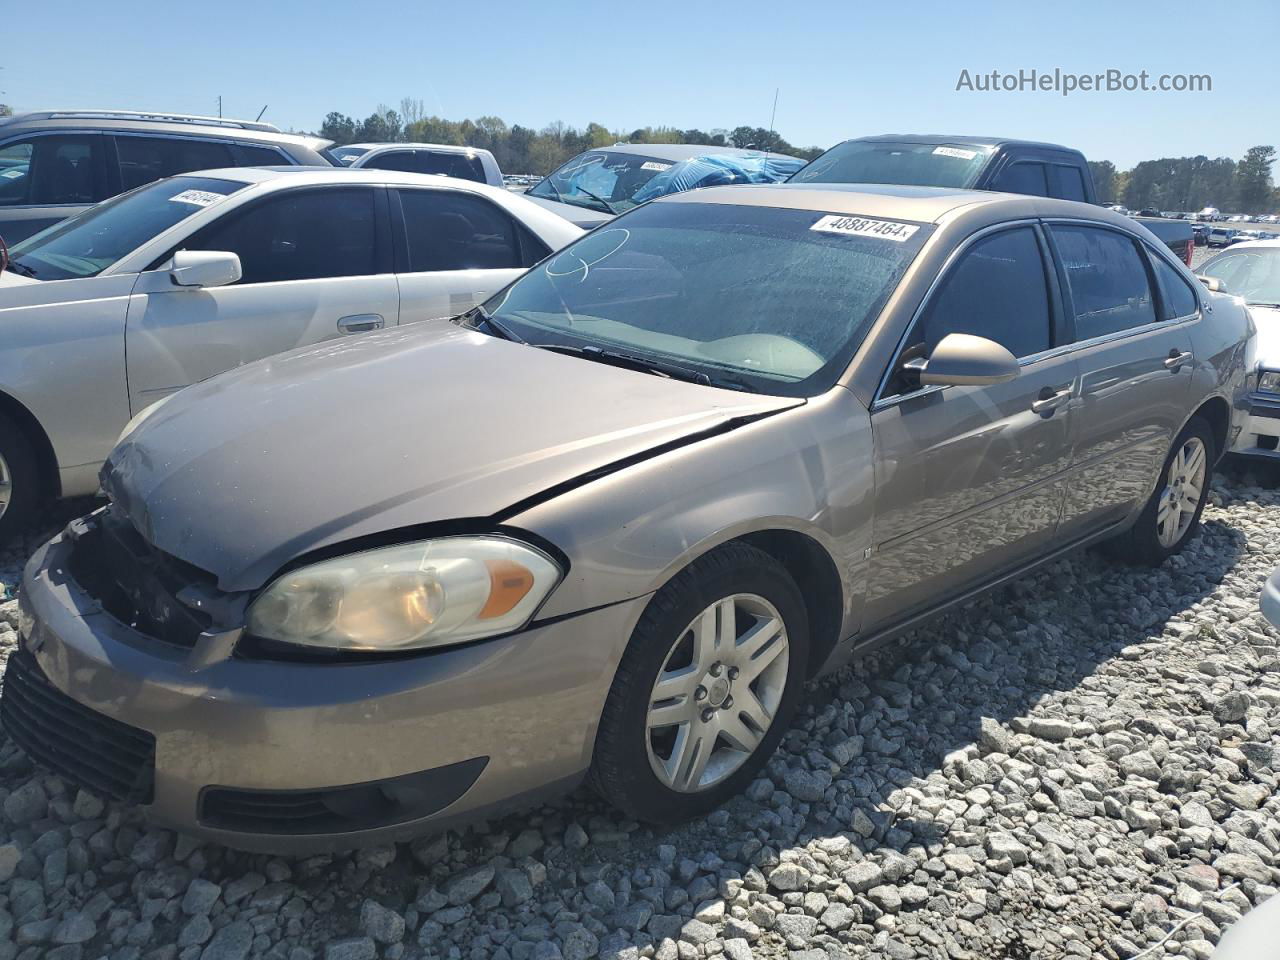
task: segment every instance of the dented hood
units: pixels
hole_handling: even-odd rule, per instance
[[[492,517],[517,502],[654,449],[804,402],[713,388],[619,368],[493,338],[443,322],[429,322],[378,334],[326,343],[250,364],[176,393],[117,446],[103,468],[104,488],[146,539],[161,550],[213,574],[227,591],[259,588],[285,563],[306,552],[363,536],[435,521]]]

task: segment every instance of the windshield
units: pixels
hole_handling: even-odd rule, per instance
[[[1280,305],[1280,247],[1260,247],[1252,249],[1239,249],[1221,255],[1208,262],[1200,269],[1199,273],[1222,280],[1227,293],[1242,297],[1247,303],[1261,305]]]
[[[202,177],[175,177],[154,182],[99,204],[74,217],[47,228],[13,247],[9,269],[40,280],[59,280],[95,276],[160,233],[245,186],[242,182]]]
[[[847,183],[869,183],[967,188],[975,182],[989,156],[991,148],[968,144],[942,144],[852,140],[839,144],[817,158],[793,176],[790,182]]]
[[[930,226],[798,210],[725,204],[655,203],[643,207],[591,233],[538,266],[484,304],[497,325],[531,344],[598,348],[675,363],[705,373],[713,383],[726,382],[762,393],[810,397],[832,386],[931,230]]]
[[[675,162],[636,154],[605,151],[590,151],[571,159],[528,191],[528,195],[559,201],[608,213],[620,213],[639,205],[634,195],[657,175],[676,166]]]
[[[371,148],[366,147],[344,146],[330,148],[329,153],[342,165],[349,166],[359,157],[368,152]]]

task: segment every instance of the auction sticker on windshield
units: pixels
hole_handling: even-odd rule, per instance
[[[904,223],[838,215],[825,215],[810,227],[810,230],[847,235],[868,235],[900,242],[906,241],[918,230],[918,226]]]
[[[640,169],[644,171],[655,171],[659,172],[664,171],[670,168],[673,164],[654,161],[647,161],[642,163]]]
[[[224,198],[222,194],[194,189],[190,189],[181,192],[168,199],[172,202],[185,203],[204,207]]]
[[[934,155],[949,157],[968,161],[972,160],[978,155],[976,151],[944,146],[939,146],[932,151]]]

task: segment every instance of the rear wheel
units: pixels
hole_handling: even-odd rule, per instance
[[[730,544],[696,561],[655,595],[637,626],[616,675],[601,719],[591,777],[598,792],[634,818],[666,824],[702,815],[740,791],[755,777],[790,724],[803,683],[808,645],[808,625],[799,590],[785,569],[766,553],[744,544]]]
[[[1208,422],[1196,416],[1184,428],[1175,441],[1167,457],[1155,490],[1133,527],[1109,544],[1110,553],[1127,562],[1154,566],[1180,551],[1198,532],[1203,509],[1208,497],[1214,453],[1213,432]]]

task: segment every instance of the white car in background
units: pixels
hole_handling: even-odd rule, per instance
[[[504,177],[493,154],[488,150],[464,146],[422,143],[361,143],[331,148],[328,152],[344,166],[354,169],[375,169],[449,176],[499,187],[504,187]]]
[[[545,256],[581,235],[582,230],[520,195],[465,180],[384,171],[297,167],[208,170],[157,181],[103,202],[16,245],[0,278],[0,537],[12,532],[45,495],[90,495],[98,489],[97,470],[131,416],[185,386],[258,358],[360,332],[465,313]]]
[[[1247,304],[1257,329],[1257,384],[1251,398],[1248,423],[1230,452],[1280,461],[1280,240],[1256,240],[1234,244],[1198,268],[1199,275],[1215,280],[1221,292],[1238,297]]]

